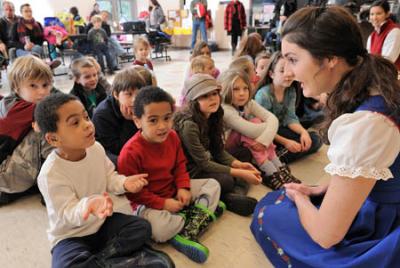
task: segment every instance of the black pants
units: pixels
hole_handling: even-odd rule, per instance
[[[117,249],[111,253],[112,257],[126,256],[142,248],[143,245],[151,239],[151,225],[145,220],[138,217],[125,215],[119,213],[115,213],[107,218],[99,230],[95,233],[89,236],[68,238],[61,241],[52,249],[52,268],[77,267],[102,267],[99,263],[99,257],[95,254],[107,248]]]
[[[238,43],[238,38],[242,36],[242,32],[240,31],[236,31],[234,30],[230,32],[231,38],[231,42],[232,50],[235,51]]]
[[[312,141],[312,144],[309,150],[304,152],[294,153],[289,152],[285,154],[285,155],[281,157],[281,160],[287,163],[290,163],[301,158],[305,156],[316,152],[322,146],[322,142],[321,139],[317,133],[311,131],[309,134]],[[294,132],[290,129],[286,127],[279,127],[278,132],[278,134],[288,139],[295,140],[296,142],[300,142],[300,135]],[[277,151],[278,151],[284,148],[281,144],[277,144]]]

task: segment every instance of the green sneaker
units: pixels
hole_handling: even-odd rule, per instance
[[[224,202],[220,201],[219,201],[218,205],[214,212],[214,216],[215,215],[217,219],[221,217],[222,215],[226,210],[226,206]]]
[[[203,263],[208,259],[209,253],[209,249],[200,243],[196,241],[178,234],[173,238],[170,241],[171,245],[176,249],[182,253],[195,262],[199,263]]]

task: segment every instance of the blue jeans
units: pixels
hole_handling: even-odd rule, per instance
[[[194,47],[196,42],[197,36],[197,32],[199,28],[201,33],[202,39],[203,41],[208,42],[206,29],[205,20],[206,19],[202,19],[194,18],[193,21],[192,32],[192,36],[191,49],[193,50]]]
[[[32,51],[28,51],[23,49],[17,49],[16,51],[16,55],[17,57],[24,56],[28,55],[33,54],[42,58],[44,57],[44,52],[42,46],[36,45],[34,45],[31,50]]]
[[[286,163],[291,163],[305,156],[316,152],[322,145],[322,141],[318,134],[316,132],[310,131],[309,130],[309,134],[312,141],[312,144],[309,150],[304,152],[295,153],[289,152],[280,158],[282,160]],[[300,135],[296,133],[287,127],[284,127],[280,126],[278,130],[279,135],[297,142],[300,142]],[[277,144],[277,152],[285,147],[281,145],[281,144]]]

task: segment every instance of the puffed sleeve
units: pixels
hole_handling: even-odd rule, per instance
[[[325,167],[325,171],[332,175],[337,175],[352,178],[360,177],[370,178],[378,180],[387,180],[394,177],[389,169],[398,155],[400,150],[400,134],[399,129],[390,119],[383,115],[378,113],[367,111],[361,111],[350,114],[345,114],[334,120],[328,132],[328,137],[331,145],[328,150],[328,156],[330,163]]]

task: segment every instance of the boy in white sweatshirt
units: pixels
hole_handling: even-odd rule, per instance
[[[75,96],[60,93],[50,96],[39,103],[35,111],[35,119],[40,130],[45,135],[46,141],[56,148],[47,158],[40,172],[38,179],[39,188],[45,200],[49,219],[48,237],[52,248],[52,267],[107,267],[122,262],[128,267],[133,267],[139,263],[165,262],[164,267],[169,267],[170,260],[168,256],[160,252],[152,250],[144,244],[151,238],[151,227],[148,222],[132,215],[132,211],[124,193],[128,192],[135,193],[141,190],[147,183],[146,174],[140,174],[127,177],[117,174],[112,163],[106,156],[104,148],[95,141],[95,132],[94,127],[84,107]]]

